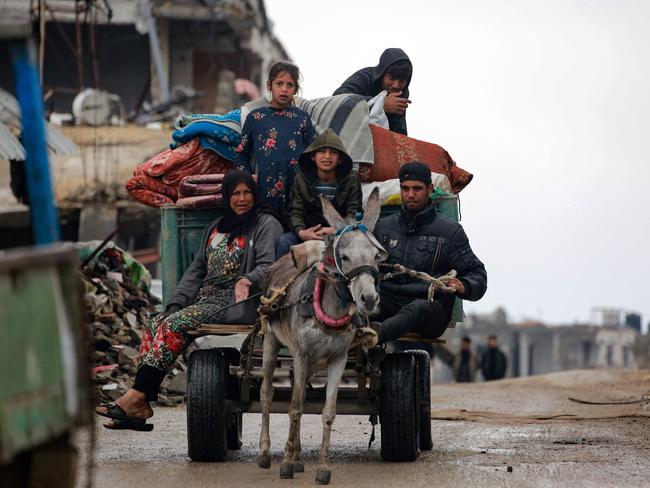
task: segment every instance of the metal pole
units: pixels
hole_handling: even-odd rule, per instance
[[[37,66],[33,41],[15,41],[11,46],[11,52],[16,82],[16,94],[21,109],[22,127],[22,142],[26,152],[25,168],[31,213],[32,230],[36,244],[48,244],[60,239],[56,208],[52,188],[46,143],[41,90],[38,80]]]

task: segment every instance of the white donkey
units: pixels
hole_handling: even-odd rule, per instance
[[[323,433],[316,479],[319,484],[329,484],[331,471],[328,465],[331,429],[336,413],[337,394],[357,325],[360,321],[350,320],[357,314],[368,316],[378,311],[379,297],[375,287],[378,276],[378,263],[387,257],[386,252],[371,234],[379,216],[380,206],[377,190],[372,192],[362,222],[345,221],[328,201],[321,198],[325,218],[337,232],[327,240],[322,260],[316,265],[319,271],[315,282],[313,315],[307,318],[299,313],[297,303],[311,270],[301,274],[288,288],[284,303],[295,304],[282,311],[269,316],[263,344],[263,382],[261,388],[262,425],[258,466],[270,469],[271,461],[270,453],[269,416],[273,395],[273,377],[277,355],[282,344],[292,353],[294,369],[293,391],[289,411],[290,427],[281,468],[281,478],[293,478],[293,473],[305,471],[301,457],[300,426],[307,381],[314,372],[327,367],[326,401],[322,413]],[[291,256],[287,255],[272,266],[269,276],[290,264]]]

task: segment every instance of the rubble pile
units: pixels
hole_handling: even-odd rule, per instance
[[[97,387],[102,401],[113,401],[126,392],[133,383],[139,360],[139,349],[145,327],[151,318],[160,311],[159,300],[149,293],[150,276],[147,270],[127,253],[110,243],[80,271],[84,288],[84,302],[89,330],[89,337],[92,350],[91,354],[93,381]],[[181,355],[164,381],[158,403],[162,405],[175,405],[183,402],[186,390],[186,365]],[[93,242],[78,244],[79,253],[83,261],[100,244]]]

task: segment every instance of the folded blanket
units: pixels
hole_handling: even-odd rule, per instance
[[[306,100],[299,97],[294,97],[294,102],[297,107],[308,112],[317,133],[321,132],[330,127],[340,137],[356,167],[358,163],[373,164],[374,159],[373,150],[373,140],[368,126],[369,120],[368,104],[363,96],[352,94],[338,95],[310,100]],[[269,104],[265,97],[247,103],[241,110],[241,120],[244,121],[249,112]]]
[[[222,183],[224,175],[222,174],[206,174],[200,175],[187,176],[182,179],[178,187],[178,191],[179,197],[188,197],[221,193]]]
[[[165,184],[177,186],[184,177],[192,175],[212,174],[219,173],[224,173],[232,169],[232,162],[216,154],[209,150],[201,148],[199,152],[189,159],[182,165],[167,173],[162,176],[162,180]]]
[[[183,198],[179,198],[176,202],[176,206],[183,208],[201,209],[206,208],[213,208],[220,205],[223,199],[221,192],[217,194],[209,195],[192,196]]]
[[[185,144],[173,149],[169,148],[158,154],[149,160],[146,164],[146,168],[143,168],[148,175],[154,177],[158,177],[173,170],[179,166],[184,165],[188,159],[192,158],[201,148],[199,139],[194,139]]]
[[[200,141],[201,147],[212,151],[224,158],[231,161],[234,159],[235,151],[240,142],[241,135],[240,108],[223,115],[211,114],[194,114],[181,116],[176,120],[175,129],[172,135],[174,141],[169,147],[175,148],[196,138]]]
[[[177,197],[176,188],[170,187],[161,182],[161,181],[143,174],[132,176],[126,184],[125,188],[129,196],[135,200],[145,205],[153,207],[160,207],[166,204],[173,204]]]
[[[371,165],[361,164],[359,170],[359,177],[362,182],[383,181],[393,179],[398,177],[400,165],[413,160],[426,164],[433,172],[445,175],[450,181],[452,193],[458,193],[471,182],[473,175],[458,167],[446,150],[438,145],[415,139],[374,125],[369,125],[373,140],[375,163]]]

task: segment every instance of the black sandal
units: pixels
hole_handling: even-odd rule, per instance
[[[113,402],[103,403],[98,407],[104,407],[108,410],[106,413],[95,410],[96,414],[113,420],[113,425],[103,424],[104,428],[118,430],[127,429],[139,431],[153,431],[153,424],[148,424],[145,419],[138,417],[129,417],[126,413],[120,406]]]
[[[121,419],[111,419],[113,424],[102,424],[105,428],[113,430],[130,430],[148,432],[152,431],[155,425],[147,423],[145,419],[137,418],[133,418]]]

